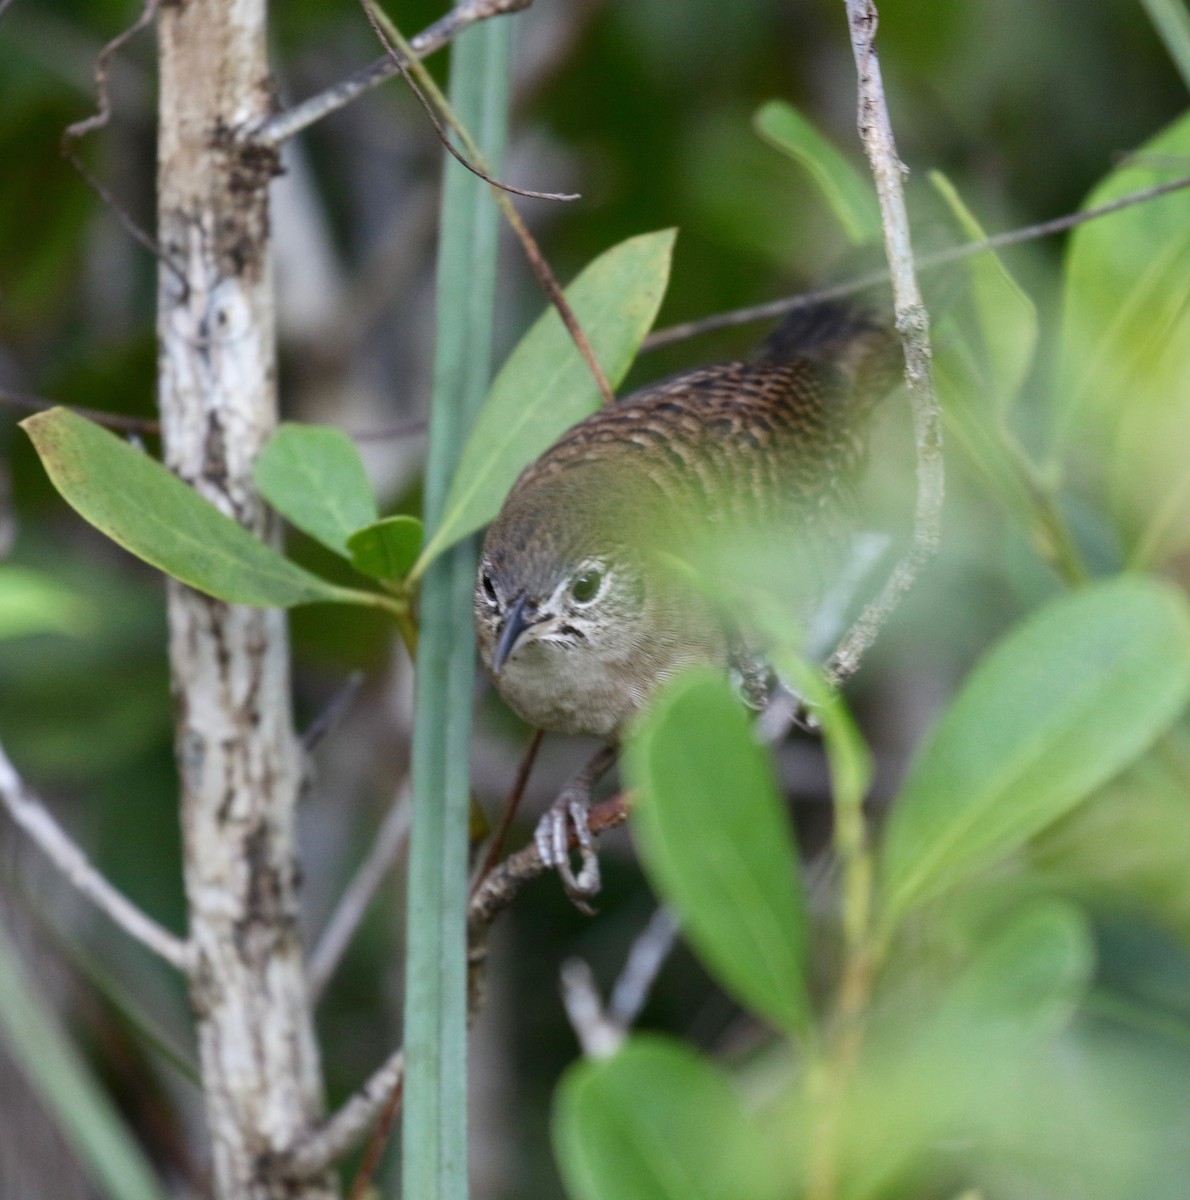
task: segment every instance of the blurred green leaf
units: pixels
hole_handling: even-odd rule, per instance
[[[44,572],[31,568],[7,564],[0,566],[0,640],[38,633],[53,633],[75,635],[85,631],[92,622],[93,614],[85,597]]]
[[[1178,192],[1081,226],[1072,236],[1066,260],[1063,325],[1057,377],[1056,426],[1065,450],[1084,449],[1083,459],[1097,465],[1100,485],[1130,548],[1133,565],[1153,566],[1190,543],[1190,476],[1186,473],[1184,447],[1190,439],[1190,393],[1184,383],[1190,376],[1190,193]],[[1086,207],[1099,205],[1177,177],[1190,153],[1190,116],[1189,112],[1134,153],[1087,196]]]
[[[133,554],[189,585],[225,601],[250,605],[283,607],[320,601],[359,602],[366,595],[332,585],[289,561],[212,505],[158,462],[93,423],[65,409],[55,408],[22,421],[55,487],[81,516]]]
[[[282,423],[262,450],[253,467],[254,480],[264,498],[292,524],[338,554],[349,558],[348,539],[354,532],[377,521],[379,513],[373,491],[354,442],[340,430],[323,426]]]
[[[1183,0],[1140,0],[1161,37],[1172,60],[1176,65],[1186,85],[1190,89],[1190,15]]]
[[[1022,622],[976,667],[913,765],[891,816],[883,850],[882,900],[887,924],[1014,849],[1067,812],[1137,757],[1181,713],[1190,697],[1190,614],[1181,593],[1145,577],[1124,576],[1057,599]]]
[[[408,515],[398,515],[388,517],[359,529],[348,538],[346,544],[354,567],[362,573],[384,582],[397,581],[405,578],[416,560],[424,539],[424,526],[418,518]]]
[[[667,686],[629,742],[625,769],[635,797],[634,832],[647,871],[658,890],[680,915],[685,934],[712,971],[745,1004],[787,1031],[804,1030],[810,1018],[804,979],[806,926],[793,833],[774,783],[766,752],[756,744],[743,708],[722,676],[702,670],[689,673]]]
[[[953,982],[917,991],[892,1023],[872,1030],[859,1078],[845,1112],[845,1194],[849,1200],[870,1200],[890,1194],[898,1175],[926,1163],[941,1139],[960,1132],[968,1137],[1004,1105],[1019,1101],[1020,1076],[1046,1042],[1061,1031],[1085,991],[1094,959],[1086,924],[1071,906],[1047,901],[1011,914],[1003,923],[981,933],[974,956]]]
[[[785,101],[774,100],[765,104],[754,113],[753,124],[758,134],[767,142],[791,157],[809,173],[854,244],[865,244],[878,241],[882,235],[879,207],[874,189],[870,181],[796,109]]]
[[[115,1200],[164,1200],[166,1192],[116,1110],[62,1031],[58,1028],[28,980],[14,946],[0,926],[0,1039],[77,1153],[82,1164],[105,1195]]]
[[[444,512],[413,570],[416,577],[440,551],[492,520],[520,471],[554,442],[561,433],[599,407],[600,399],[595,382],[552,305],[521,340],[494,380],[466,443],[446,501]],[[640,344],[652,324],[666,288],[675,232],[666,230],[627,239],[592,262],[565,292],[612,387],[617,386],[628,370]]]
[[[1035,306],[1006,269],[995,251],[989,250],[966,260],[974,291],[974,298],[985,358],[985,376],[990,386],[992,403],[1001,411],[1006,410],[1017,397],[1032,364],[1038,337],[1038,320]],[[931,171],[931,183],[950,207],[965,236],[972,241],[983,241],[987,235],[948,179],[938,171]]]
[[[569,1193],[576,1200],[767,1200],[787,1193],[774,1177],[769,1150],[724,1075],[687,1045],[663,1038],[636,1036],[609,1059],[583,1061],[567,1071],[556,1094],[553,1127],[555,1153]]]

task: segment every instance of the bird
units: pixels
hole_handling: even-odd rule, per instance
[[[566,787],[537,829],[536,841],[546,865],[555,867],[576,904],[599,889],[598,868],[585,822],[591,787],[614,760],[617,746],[657,689],[684,668],[702,664],[733,672],[753,692],[765,671],[748,633],[705,586],[707,546],[729,551],[763,530],[764,553],[793,562],[793,609],[807,621],[827,590],[855,518],[854,487],[865,456],[867,420],[876,403],[893,389],[902,365],[899,343],[887,324],[865,309],[821,302],[790,313],[751,357],[689,369],[635,391],[572,426],[518,476],[484,538],[474,585],[474,619],[479,656],[505,703],[526,722],[545,731],[597,737],[606,745]],[[583,864],[576,876],[568,851],[569,826],[574,828]]]

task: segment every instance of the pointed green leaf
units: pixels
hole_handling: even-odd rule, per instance
[[[1035,306],[1004,266],[996,251],[987,250],[967,260],[974,291],[974,297],[984,354],[985,376],[991,387],[991,400],[1003,411],[1018,395],[1032,364],[1038,338],[1038,320]],[[948,179],[938,171],[931,171],[930,181],[949,206],[965,236],[973,241],[985,240],[986,234]]]
[[[858,246],[877,241],[883,236],[878,203],[872,183],[797,110],[784,101],[770,101],[757,110],[753,118],[754,127],[763,139],[795,160],[808,172],[841,223],[851,241]]]
[[[492,520],[520,471],[554,442],[561,433],[599,407],[600,397],[592,376],[556,312],[551,305],[518,344],[495,379],[471,431],[449,491],[442,520],[434,530],[413,572],[417,577],[440,551]],[[627,239],[599,257],[566,289],[566,295],[613,389],[627,372],[639,346],[653,322],[666,288],[675,232],[666,230]]]
[[[1013,850],[1074,807],[1137,757],[1184,709],[1190,696],[1190,613],[1180,592],[1146,577],[1124,576],[1059,598],[1021,623],[979,664],[944,715],[911,770],[891,816],[883,850],[882,895],[885,921],[893,923],[909,910]]]
[[[406,577],[416,560],[424,539],[424,527],[419,519],[409,515],[398,515],[385,518],[356,531],[347,540],[346,544],[353,566],[362,573],[385,582],[398,581]]]
[[[722,1072],[683,1043],[654,1036],[636,1036],[609,1059],[583,1061],[567,1071],[556,1096],[553,1123],[554,1151],[572,1200],[768,1200],[788,1193],[774,1175],[770,1150]]]
[[[806,921],[798,879],[798,863],[792,828],[775,787],[767,754],[756,743],[741,704],[722,675],[702,670],[688,673],[664,690],[629,743],[625,769],[635,797],[634,834],[651,882],[679,914],[687,937],[711,970],[744,1003],[785,1030],[803,1030],[810,1019],[804,981]]]
[[[46,1112],[57,1122],[84,1167],[104,1196],[114,1200],[165,1200],[166,1190],[112,1103],[79,1056],[76,1050],[48,1013],[43,997],[32,987],[9,936],[0,927],[0,1042],[43,1102]]]
[[[355,444],[344,432],[330,427],[282,423],[270,439],[254,463],[254,480],[264,498],[295,526],[341,556],[348,557],[347,539],[353,532],[376,521],[379,515],[374,494]]]
[[[284,607],[320,601],[357,602],[363,594],[332,585],[289,561],[225,515],[159,463],[83,417],[58,407],[20,422],[30,436],[56,489],[81,516],[130,552],[194,588],[231,603]]]

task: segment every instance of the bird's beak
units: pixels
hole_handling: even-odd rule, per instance
[[[523,593],[515,600],[504,619],[492,657],[492,672],[498,674],[513,651],[522,633],[538,622],[535,606],[530,605]]]

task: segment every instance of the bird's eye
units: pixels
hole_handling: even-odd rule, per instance
[[[482,574],[481,585],[486,596],[492,603],[496,603],[498,599],[497,593],[490,576],[486,572]]]
[[[571,583],[570,592],[572,598],[579,603],[587,603],[593,600],[598,593],[603,581],[603,576],[601,572],[595,569],[588,569],[577,575]]]

